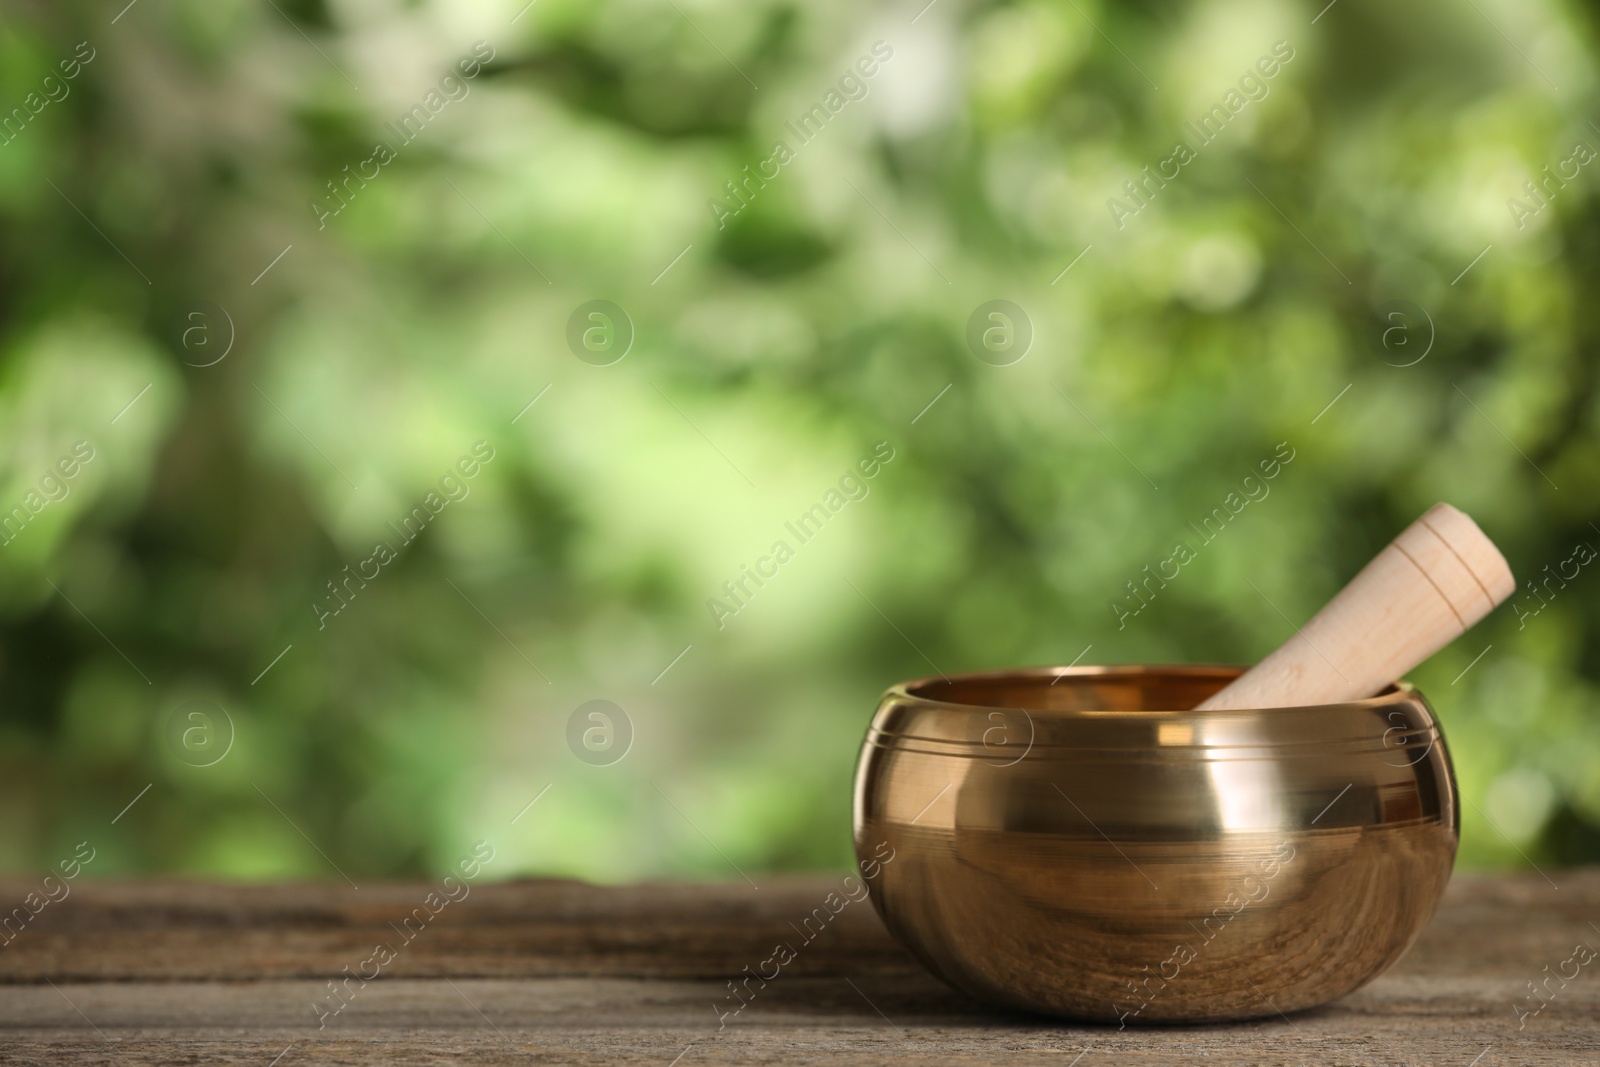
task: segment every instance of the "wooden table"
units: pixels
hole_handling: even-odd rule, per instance
[[[727,981],[768,959],[777,941],[800,942],[793,926],[840,883],[826,878],[769,878],[750,885],[596,887],[558,880],[476,885],[405,939],[401,924],[439,885],[387,884],[248,887],[172,882],[72,883],[69,897],[47,905],[0,950],[0,1064],[194,1064],[421,1063],[525,1064],[886,1063],[1215,1064],[1423,1064],[1433,1067],[1600,1063],[1600,959],[1584,967],[1520,1028],[1514,1006],[1581,942],[1600,949],[1600,870],[1525,876],[1457,878],[1424,937],[1392,972],[1338,1003],[1292,1017],[1244,1024],[1122,1031],[995,1012],[967,1000],[928,976],[889,939],[866,901],[848,906],[737,1014]],[[348,969],[382,976],[332,993],[327,980]],[[14,880],[0,884],[6,908],[40,885]],[[378,963],[374,946],[398,946],[393,959]]]

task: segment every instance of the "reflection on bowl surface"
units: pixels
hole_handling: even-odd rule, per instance
[[[1063,1016],[1128,1023],[1241,1019],[1307,1008],[1341,996],[1375,977],[1400,957],[1432,914],[1451,872],[1458,839],[1456,788],[1444,741],[1422,694],[1403,683],[1370,700],[1315,707],[1196,713],[1188,710],[1238,675],[1239,668],[1182,666],[1036,669],[905,682],[887,692],[869,728],[856,776],[854,840],[881,916],[899,941],[949,984],[994,1003]]]

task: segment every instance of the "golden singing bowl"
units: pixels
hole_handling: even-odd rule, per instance
[[[1372,980],[1400,957],[1432,914],[1451,872],[1460,832],[1455,781],[1443,738],[1423,696],[1404,682],[1369,700],[1312,707],[1206,712],[1187,711],[1238,675],[1238,667],[1154,666],[1017,670],[908,681],[887,691],[867,733],[856,777],[853,839],[878,912],[896,938],[948,984],[993,1003],[1072,1018],[1130,1023],[1214,1021],[1276,1015],[1328,1002]]]

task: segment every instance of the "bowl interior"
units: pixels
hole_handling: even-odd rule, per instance
[[[913,680],[891,690],[918,701],[983,709],[998,708],[1037,711],[1187,712],[1242,674],[1246,668],[1232,665],[1175,665],[1171,666],[1100,666],[1076,668],[1044,668],[974,673]],[[1393,683],[1369,700],[1379,703],[1401,690],[1403,686]]]

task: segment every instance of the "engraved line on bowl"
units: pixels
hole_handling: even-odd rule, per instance
[[[1312,758],[1334,752],[1344,755],[1367,755],[1371,753],[1394,752],[1395,742],[1379,737],[1356,737],[1347,741],[1328,741],[1314,738],[1309,741],[1283,742],[1279,744],[1163,744],[1158,751],[1148,744],[1109,745],[1057,744],[1034,743],[1038,761],[1049,761],[1060,757],[1098,757],[1099,763],[1129,762],[1148,763],[1153,757],[1165,763],[1234,763],[1262,760],[1281,752],[1284,757]],[[866,741],[883,749],[972,760],[981,757],[981,741],[953,741],[947,737],[919,737],[914,734],[895,734],[870,728]],[[1405,733],[1432,742],[1437,735],[1430,729],[1414,729]],[[1416,763],[1390,763],[1390,766],[1416,766]]]

